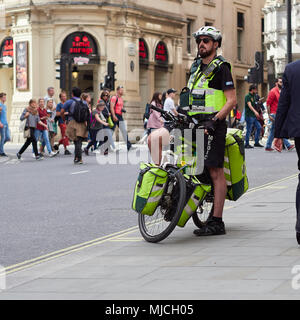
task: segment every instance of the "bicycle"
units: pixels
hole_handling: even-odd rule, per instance
[[[153,215],[149,216],[144,214],[139,213],[138,220],[139,229],[144,239],[148,242],[157,243],[167,238],[179,223],[188,200],[193,192],[194,182],[190,182],[197,179],[196,176],[188,176],[185,174],[188,168],[192,168],[195,164],[196,152],[194,142],[186,141],[183,136],[183,145],[185,149],[192,148],[192,158],[189,164],[182,160],[183,150],[174,150],[174,140],[172,141],[170,149],[163,152],[160,168],[168,173],[168,180],[163,194]],[[213,209],[214,195],[212,183],[207,168],[202,176],[207,180],[201,185],[205,190],[203,195],[191,216],[194,223],[200,229],[213,214]],[[172,114],[161,109],[151,106],[152,109],[160,112],[166,121],[170,122],[173,129],[178,129],[182,130],[191,128],[204,131],[205,127],[190,117],[180,114],[176,117]],[[183,221],[180,226],[183,227],[187,221]],[[185,217],[188,221],[190,217]]]

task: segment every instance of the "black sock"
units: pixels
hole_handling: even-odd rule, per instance
[[[214,217],[213,215],[212,219],[213,221],[221,223],[223,221],[222,218]]]

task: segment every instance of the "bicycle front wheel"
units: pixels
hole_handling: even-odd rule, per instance
[[[138,219],[140,231],[144,239],[148,242],[153,243],[157,243],[167,238],[170,234],[175,228],[180,218],[185,205],[186,195],[186,184],[183,176],[181,172],[176,172],[179,170],[172,167],[166,169],[171,173],[171,177],[168,183],[167,190],[162,198],[162,199],[153,216],[149,216],[141,214],[139,214],[139,219]]]

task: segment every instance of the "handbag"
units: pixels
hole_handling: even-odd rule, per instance
[[[25,140],[26,139],[31,137],[30,131],[30,127],[25,127],[23,137],[24,135]]]
[[[114,127],[114,123],[110,115],[107,120],[110,128],[113,128]]]
[[[21,120],[19,127],[19,131],[20,133],[24,132],[26,126],[26,122],[24,119],[22,122]]]

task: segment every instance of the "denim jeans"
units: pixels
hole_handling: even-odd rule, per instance
[[[270,129],[269,136],[267,141],[266,148],[269,149],[273,146],[272,145],[274,138],[275,126],[275,122],[276,114],[270,114],[270,116],[274,119],[274,123],[273,121]],[[288,149],[291,145],[288,139],[283,139],[283,142],[286,148]]]
[[[256,129],[255,138],[255,144],[258,144],[260,139],[261,128],[262,128],[259,122],[256,117],[246,117],[247,130],[246,134],[245,143],[247,145],[249,145],[249,141],[251,133],[252,133],[253,125]]]
[[[115,130],[117,124],[122,134],[124,142],[128,143],[127,144],[127,149],[128,151],[131,147],[131,144],[128,138],[127,130],[126,125],[126,123],[121,115],[116,114],[117,119],[118,117],[118,122],[116,122],[114,127],[113,130]]]
[[[0,128],[0,154],[3,154],[4,152],[4,144],[9,141],[10,141],[10,135],[8,125],[4,125],[4,127],[2,128]]]
[[[37,130],[36,128],[35,133],[35,137],[37,141],[41,141],[43,146],[46,146],[49,153],[53,152],[52,151],[52,150],[49,139],[49,135],[47,130]]]

